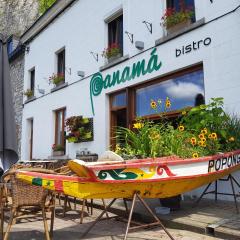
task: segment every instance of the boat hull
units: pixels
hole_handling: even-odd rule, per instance
[[[98,199],[102,198],[106,199],[111,198],[131,198],[134,192],[138,192],[143,198],[164,198],[178,195],[192,190],[214,181],[240,169],[240,164],[222,171],[214,172],[206,174],[196,175],[178,178],[179,177],[164,178],[157,181],[129,181],[125,182],[121,181],[102,182],[96,181],[90,181],[86,178],[45,174],[33,172],[28,172],[20,171],[17,175],[18,178],[28,182],[30,184],[41,186],[47,189],[53,190],[58,192],[62,192],[67,195],[79,198],[88,199]]]

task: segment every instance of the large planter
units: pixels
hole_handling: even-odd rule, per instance
[[[182,29],[191,25],[191,19],[186,20],[188,21],[181,22],[175,25],[168,28],[167,27],[167,32],[168,34],[172,34],[176,32],[181,30]]]
[[[64,151],[53,151],[53,154],[51,155],[56,156],[63,156],[64,155]]]

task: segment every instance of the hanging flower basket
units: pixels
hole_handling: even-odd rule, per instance
[[[66,125],[68,132],[66,138],[69,143],[77,143],[84,142],[93,141],[93,118],[84,118],[81,116],[73,116],[67,119],[66,120],[65,125]]]

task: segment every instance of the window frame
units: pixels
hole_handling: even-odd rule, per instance
[[[113,119],[112,112],[126,108],[126,111],[127,125],[129,129],[132,129],[133,124],[137,116],[136,115],[136,90],[169,80],[169,79],[178,77],[183,75],[186,74],[196,72],[194,71],[204,70],[203,65],[202,63],[191,66],[189,66],[183,69],[167,74],[164,76],[149,80],[138,84],[109,94],[110,100],[109,110],[110,118],[110,142],[113,147],[114,145],[114,134],[112,130],[113,126]],[[112,106],[113,98],[114,96],[123,92],[126,91],[126,107],[114,107]],[[166,117],[170,120],[175,118],[179,116],[181,113],[181,109],[177,110],[171,111],[165,113],[165,118]],[[160,119],[160,118],[159,114],[155,113],[157,114],[145,115],[147,116],[142,116],[141,119],[156,120]],[[205,92],[204,95],[205,97]],[[191,106],[190,109],[192,108]]]
[[[64,83],[65,81],[66,64],[66,50],[64,46],[63,48],[62,48],[55,53],[56,55],[56,70],[57,74],[63,74],[64,76]],[[62,54],[62,62],[63,60],[62,66],[63,64],[62,69],[63,67],[62,72],[60,68],[61,68],[60,59],[61,59],[60,57]]]
[[[110,43],[110,31],[109,26],[110,26],[109,24],[113,23],[115,21],[119,18],[122,17],[122,43],[121,43],[122,45],[121,46],[119,42],[116,43],[118,44],[120,48],[120,52],[121,56],[123,56],[124,50],[124,21],[123,11],[122,9],[120,10],[112,16],[110,16],[112,17],[107,19],[109,20],[105,20],[105,21],[107,25],[107,47],[108,47],[115,42]]]
[[[32,90],[33,94],[34,97],[35,88],[35,84],[36,74],[35,67],[33,67],[33,68],[29,70],[29,81],[30,85],[29,83],[29,89]]]
[[[57,146],[59,144],[58,141],[58,132],[59,126],[58,126],[59,124],[58,123],[59,113],[61,113],[63,117],[62,118],[62,133],[61,140],[63,144],[64,150],[66,146],[65,133],[66,129],[65,128],[65,121],[66,111],[66,107],[64,107],[54,110],[55,118],[55,131],[54,142]],[[64,152],[65,154],[65,149]]]

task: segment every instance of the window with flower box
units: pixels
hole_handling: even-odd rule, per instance
[[[120,57],[123,55],[123,16],[121,12],[121,15],[117,14],[120,15],[116,17],[112,20],[107,23],[108,27],[108,46],[106,50],[105,48],[104,55],[110,62],[113,59]]]
[[[191,23],[195,22],[195,7],[194,0],[167,0],[167,7],[165,12],[162,18],[162,24],[170,34],[190,25]]]
[[[111,139],[111,145],[115,146],[114,140],[116,128],[118,126],[128,127],[131,128],[136,118],[140,117],[157,121],[163,113],[168,119],[174,119],[180,115],[182,109],[186,108],[190,108],[197,105],[204,104],[204,77],[202,64],[175,73],[170,75],[141,84],[131,88],[128,88],[119,92],[110,95],[110,105]]]
[[[65,49],[62,50],[57,53],[57,76],[62,79],[60,83],[60,84],[65,82]]]

